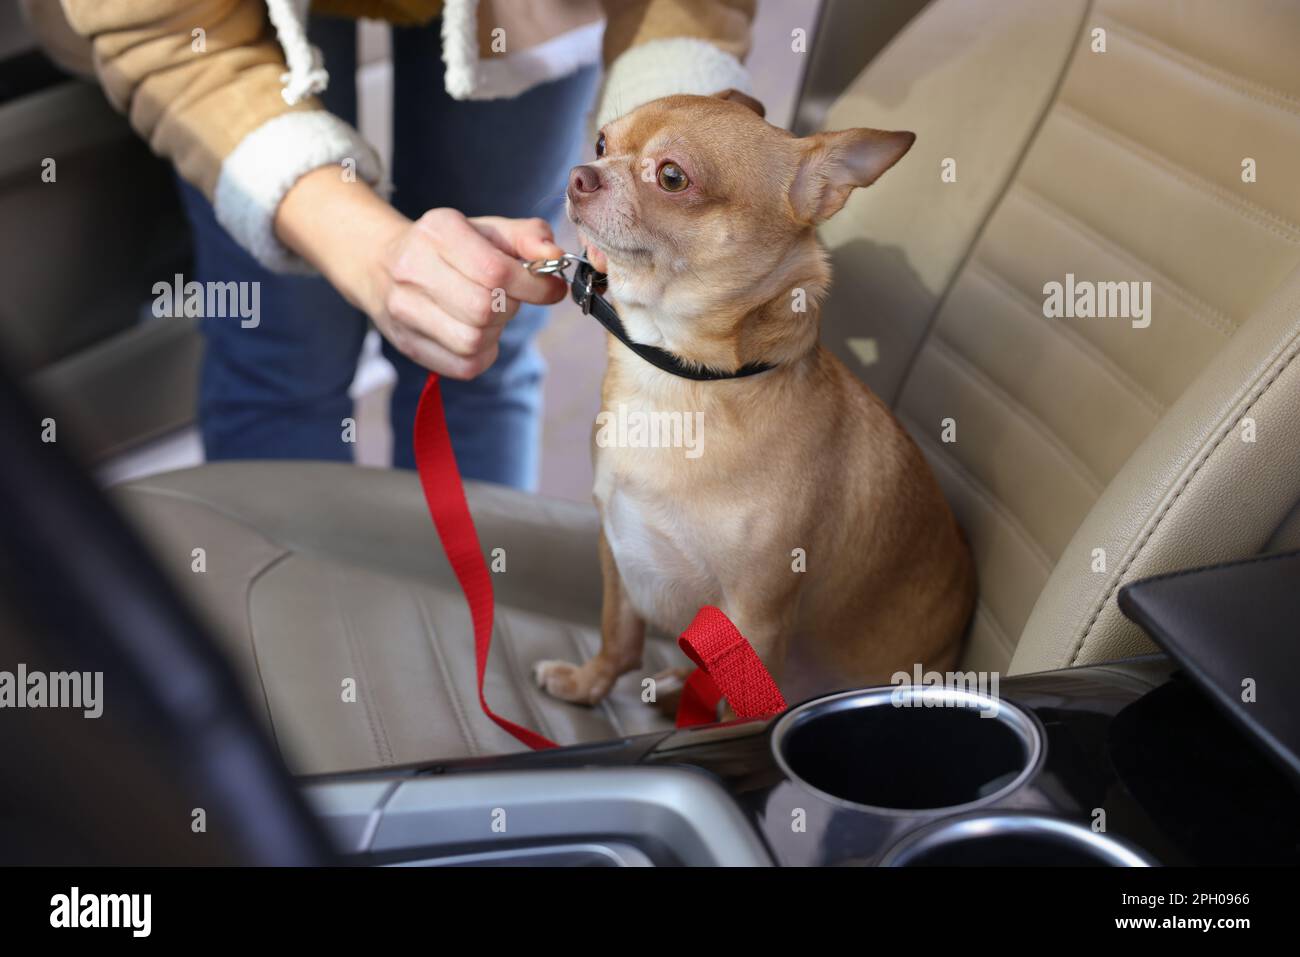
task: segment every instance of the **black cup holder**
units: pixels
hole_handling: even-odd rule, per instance
[[[808,702],[783,716],[773,730],[772,746],[777,761],[788,777],[833,802],[882,813],[899,813],[961,809],[990,802],[1018,787],[1034,773],[1042,754],[1042,736],[1035,721],[1014,705],[971,691],[941,687],[905,686],[842,693]]]
[[[1044,815],[1003,813],[977,815],[943,821],[915,832],[887,853],[881,863],[885,866],[910,867],[996,866],[1145,867],[1152,863],[1145,855],[1118,839],[1095,832],[1084,825]]]

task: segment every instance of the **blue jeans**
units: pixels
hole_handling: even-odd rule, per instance
[[[269,272],[242,250],[217,223],[212,207],[196,188],[180,184],[195,243],[194,278],[201,282],[260,281],[260,324],[251,329],[224,317],[201,320],[205,346],[198,403],[199,423],[207,459],[294,458],[351,461],[354,446],[342,440],[342,420],[353,414],[348,392],[368,320],[319,277],[284,276]],[[426,28],[393,28],[394,94],[394,206],[413,219],[432,207],[454,207],[467,215],[540,216],[552,221],[561,213],[567,171],[580,153],[596,77],[593,66],[509,100],[465,102],[452,100],[444,90],[437,21]],[[457,460],[465,477],[534,490],[538,480],[543,362],[534,341],[545,320],[545,308],[525,305],[504,329],[495,365],[471,382],[442,380],[444,403]],[[315,18],[310,39],[323,50],[332,81],[323,99],[327,108],[350,123],[357,121],[355,21]],[[384,342],[384,354],[398,371],[391,402],[395,466],[414,466],[410,439],[418,398],[427,372]]]

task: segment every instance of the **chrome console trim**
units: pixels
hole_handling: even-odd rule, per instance
[[[1040,837],[1084,851],[1109,866],[1126,867],[1150,867],[1153,863],[1144,853],[1116,837],[1094,831],[1082,824],[1046,815],[1023,813],[982,813],[961,818],[944,820],[913,832],[888,851],[881,861],[881,866],[906,866],[919,855],[950,843],[991,837],[1012,836]]]
[[[761,838],[739,807],[716,781],[704,773],[673,767],[618,767],[445,774],[394,779],[380,775],[307,783],[303,793],[347,854],[380,854],[396,863],[409,851],[408,861],[434,863],[433,859],[505,849],[521,843],[565,847],[598,841],[631,845],[653,858],[664,847],[682,864],[712,866],[770,866],[773,862]]]

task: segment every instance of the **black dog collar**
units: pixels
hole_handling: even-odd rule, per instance
[[[699,381],[721,380],[747,377],[773,368],[771,364],[758,362],[748,364],[734,371],[726,371],[690,363],[679,356],[661,348],[635,342],[628,335],[615,309],[601,294],[607,279],[587,261],[578,261],[570,284],[573,298],[586,314],[590,314],[634,353],[660,370],[682,378]]]
[[[606,285],[606,277],[583,258],[569,254],[559,259],[524,264],[533,273],[558,275],[569,283],[573,299],[582,309],[583,313],[591,315],[631,351],[660,370],[682,378],[698,381],[722,380],[747,377],[772,369],[772,364],[758,362],[750,363],[734,371],[719,370],[690,363],[678,355],[658,347],[635,342],[628,335],[615,309],[601,294]],[[564,277],[564,271],[570,263],[577,265],[572,279]]]

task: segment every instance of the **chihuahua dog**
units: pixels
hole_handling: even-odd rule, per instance
[[[975,598],[974,568],[967,545],[922,454],[886,406],[819,342],[819,304],[829,288],[829,266],[814,229],[842,208],[852,190],[870,185],[910,150],[914,133],[855,129],[798,138],[766,122],[757,100],[731,90],[714,96],[671,96],[645,105],[600,130],[595,160],[571,170],[566,205],[631,340],[665,349],[692,366],[733,371],[757,362],[771,367],[757,375],[697,382],[656,368],[610,336],[603,409],[691,416],[707,439],[694,456],[663,443],[594,441],[595,497],[601,520],[600,560],[604,579],[600,653],[581,665],[543,660],[534,669],[538,685],[562,700],[591,705],[603,699],[619,676],[640,667],[647,624],[672,636],[682,632],[703,604],[719,606],[746,637],[789,699],[847,686],[883,683],[918,664],[943,671],[954,664]],[[660,698],[690,669],[660,676]]]

